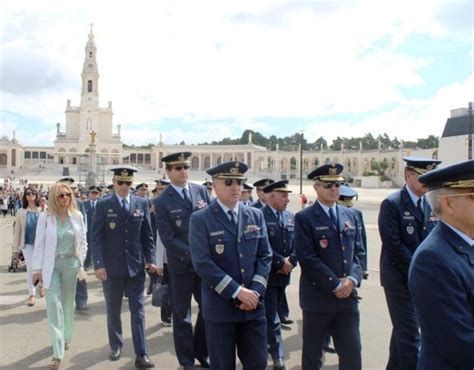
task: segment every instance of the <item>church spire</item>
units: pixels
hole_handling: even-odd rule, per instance
[[[85,58],[83,66],[83,70],[81,75],[82,79],[81,100],[81,106],[86,106],[98,108],[99,103],[98,98],[99,94],[98,87],[98,82],[99,76],[98,67],[96,59],[96,52],[97,50],[95,45],[93,29],[93,24],[91,24],[90,33],[89,31],[88,40],[85,49]]]

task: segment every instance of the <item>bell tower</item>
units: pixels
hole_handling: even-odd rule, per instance
[[[94,40],[94,36],[92,28],[94,24],[91,24],[90,32],[88,36],[88,40],[85,49],[85,56],[82,73],[81,74],[82,81],[81,96],[81,102],[80,104],[81,108],[97,109],[99,106],[99,95],[98,84],[99,76],[98,67],[96,59],[96,51],[97,51]]]

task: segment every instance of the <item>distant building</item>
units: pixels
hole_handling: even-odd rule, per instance
[[[446,124],[439,142],[439,157],[443,162],[442,166],[451,164],[468,159],[468,144],[469,130],[474,127],[472,110],[471,115],[468,108],[460,108],[458,109],[451,110],[451,117],[447,119]]]

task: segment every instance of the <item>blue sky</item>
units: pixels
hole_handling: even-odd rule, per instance
[[[474,20],[474,1],[389,2],[361,1],[181,1],[144,2],[127,6],[111,2],[82,1],[77,4],[49,0],[2,3],[0,13],[0,134],[11,136],[14,129],[18,140],[27,145],[53,145],[56,122],[60,122],[64,131],[66,100],[71,99],[73,105],[79,104],[82,63],[90,23],[94,23],[94,33],[98,51],[100,103],[104,108],[109,100],[113,102],[114,126],[122,124],[122,140],[129,144],[157,143],[161,133],[165,143],[194,143],[239,137],[245,129],[253,129],[265,135],[287,136],[301,129],[310,141],[322,136],[329,140],[339,136],[360,136],[370,132],[375,135],[385,132],[406,140],[441,133],[451,109],[466,107],[474,98],[473,48]]]

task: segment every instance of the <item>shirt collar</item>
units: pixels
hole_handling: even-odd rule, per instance
[[[323,209],[328,216],[329,218],[329,209],[331,208],[335,214],[336,215],[337,215],[337,211],[336,204],[335,202],[332,207],[329,207],[323,204],[318,200],[317,201],[319,204]]]
[[[423,197],[419,197],[412,192],[408,185],[406,185],[406,188],[409,195],[414,205],[417,206],[418,200],[419,199],[421,198],[422,200],[422,207],[423,205]]]
[[[172,183],[169,184],[174,188],[176,192],[178,192],[181,197],[182,195],[182,190],[185,189],[187,190],[189,196],[190,191],[189,190],[189,185],[187,181],[184,187],[181,187]]]
[[[122,200],[125,199],[126,199],[128,204],[130,204],[130,194],[129,192],[125,198],[120,196],[120,195],[117,194],[119,193],[115,193],[116,196],[119,201],[120,204],[122,204]]]
[[[441,221],[451,229],[464,240],[471,246],[474,246],[474,239],[473,239],[461,231],[457,229],[449,224],[442,221]]]
[[[232,210],[238,217],[239,203],[238,201],[233,209],[229,208],[222,203],[217,197],[216,200],[219,205],[220,205],[224,212],[225,213],[227,214],[229,210]]]

